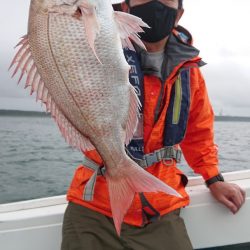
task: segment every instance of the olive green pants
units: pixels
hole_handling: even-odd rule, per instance
[[[70,202],[65,212],[64,217],[62,234],[63,238],[61,248],[61,250],[191,250],[193,249],[186,230],[183,220],[179,215],[180,211],[179,209],[163,216],[162,216],[160,220],[149,224],[143,227],[137,227],[126,224],[123,224],[120,238],[116,233],[112,219],[108,217],[84,207]]]

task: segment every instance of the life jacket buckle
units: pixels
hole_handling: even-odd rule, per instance
[[[98,170],[99,172],[98,173],[103,176],[105,176],[106,170],[105,166],[103,165],[101,166],[100,166]]]
[[[146,164],[146,166],[150,166],[157,162],[159,162],[159,158],[157,153],[155,152],[157,151],[150,153],[144,156],[145,157],[144,159],[146,162],[145,166]]]

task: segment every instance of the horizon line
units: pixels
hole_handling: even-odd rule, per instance
[[[9,113],[26,113],[26,114],[30,113],[42,115],[46,115],[49,116],[50,114],[50,112],[43,111],[31,110],[26,110],[10,109],[0,109],[0,115],[6,114]],[[232,115],[223,115],[219,114],[214,116],[217,118],[224,118],[222,117],[229,118],[249,118],[250,120],[250,116],[244,116],[240,115],[242,116]]]

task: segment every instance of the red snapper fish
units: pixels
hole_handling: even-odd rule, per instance
[[[47,112],[51,114],[68,144],[84,152],[90,150],[96,149],[102,158],[106,168],[105,176],[108,186],[112,214],[116,230],[120,235],[121,225],[124,217],[132,202],[136,192],[164,192],[171,195],[180,196],[176,191],[143,169],[127,156],[124,145],[129,143],[137,126],[138,110],[140,104],[134,88],[129,82],[129,66],[125,59],[122,46],[133,49],[132,41],[145,48],[137,33],[143,31],[141,27],[148,27],[141,19],[126,13],[113,11],[111,0],[31,0],[28,27],[28,34],[22,38],[18,45],[20,48],[10,66],[16,65],[13,76],[20,70],[19,83],[25,73],[27,75],[25,88],[31,87],[31,94],[36,92],[36,99],[45,104]]]

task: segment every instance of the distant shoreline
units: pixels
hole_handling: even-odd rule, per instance
[[[238,122],[250,122],[250,117],[234,116],[215,116],[215,121],[219,121],[217,122],[221,121],[225,122],[229,121]]]
[[[12,110],[0,110],[0,116],[11,116],[30,117],[50,117],[50,114],[45,112],[34,111],[30,111]],[[250,117],[238,116],[215,116],[215,121],[225,121],[243,122],[250,122]]]
[[[29,111],[13,110],[0,110],[0,116],[20,116],[37,117],[50,117],[50,114],[45,112],[33,111]]]

